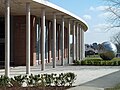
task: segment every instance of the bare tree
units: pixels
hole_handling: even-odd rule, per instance
[[[119,32],[115,34],[114,34],[111,39],[111,41],[116,45],[117,49],[117,50],[120,54],[120,32]]]
[[[109,14],[107,21],[108,20],[107,22],[111,24],[110,25],[107,29],[108,30],[112,30],[110,29],[115,30],[120,30],[120,0],[105,0],[108,6],[109,7],[105,10],[110,13]],[[112,42],[115,43],[115,44],[117,48],[118,52],[120,52],[120,31],[117,32],[119,33],[114,34],[111,39]]]
[[[112,24],[108,27],[111,28],[120,28],[120,0],[104,0],[107,2],[108,6],[107,10],[106,8],[107,12],[109,12],[108,22],[109,22]]]

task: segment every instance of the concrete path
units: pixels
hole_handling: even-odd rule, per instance
[[[116,71],[118,72],[114,72],[110,74],[104,76],[96,79],[88,82],[80,85],[76,87],[69,89],[70,90],[89,90],[87,89],[92,90],[107,90],[105,89],[109,90],[107,89],[112,90],[117,90],[115,89],[110,89],[113,88],[117,85],[120,84],[120,71]]]
[[[110,82],[109,79],[108,80],[103,78],[103,80],[101,80],[101,76],[102,77],[106,75],[109,75],[110,76],[109,78],[116,78],[116,80],[114,81],[118,81],[117,80],[116,76],[117,77],[119,73],[119,77],[120,76],[120,72],[118,73],[119,69],[120,70],[120,66],[70,66],[66,65],[64,66],[60,66],[60,64],[58,64],[56,68],[52,68],[52,64],[47,64],[46,67],[45,71],[41,71],[40,65],[36,66],[32,66],[31,69],[31,73],[35,74],[48,73],[55,73],[60,74],[58,73],[74,72],[77,76],[77,77],[74,84],[72,85],[77,86],[76,89],[74,88],[69,89],[72,90],[82,90],[82,89],[78,89],[81,86],[79,85],[85,86],[89,86],[89,89],[89,90],[91,90],[90,89],[90,86],[94,87],[94,85],[96,86],[97,84],[97,86],[101,84],[102,85],[108,85],[106,84],[105,83],[107,83],[108,82],[112,84],[111,81],[112,83],[112,79]],[[16,75],[25,74],[26,68],[25,66],[20,66],[18,67],[11,67],[10,71],[10,75],[12,76]],[[4,75],[4,69],[1,69],[0,71],[0,75]],[[116,73],[115,77],[114,75],[111,76],[111,73]],[[93,80],[100,80],[97,83]],[[91,89],[92,90],[100,90],[98,89]],[[104,80],[106,80],[106,82],[104,83]],[[83,89],[84,90],[88,90],[88,89]],[[100,88],[103,86],[99,86]],[[117,83],[113,83],[115,84]],[[119,79],[120,81],[120,78]]]

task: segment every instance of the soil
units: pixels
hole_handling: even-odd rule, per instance
[[[65,90],[71,87],[68,86],[66,87],[8,87],[0,88],[0,90]]]

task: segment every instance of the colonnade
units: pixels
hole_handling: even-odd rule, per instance
[[[72,59],[75,60],[83,60],[84,56],[84,31],[82,27],[79,22],[74,21],[76,20],[72,20],[69,18],[65,18],[65,17],[61,15],[61,25],[59,26],[61,29],[62,34],[61,51],[58,51],[59,55],[60,53],[61,52],[61,64],[63,67],[64,63],[64,48],[65,50],[64,43],[64,35],[65,27],[69,27],[67,28],[68,36],[67,38],[68,42],[67,46],[68,48],[68,55],[67,60],[68,58],[68,64],[70,64],[70,51],[71,47],[70,46],[70,37],[71,31],[73,36],[72,42],[73,40],[72,47]],[[10,72],[10,0],[5,0],[5,75],[8,76],[9,76]],[[31,12],[30,7],[30,3],[26,3],[26,74],[30,74],[30,42],[30,18]],[[41,11],[41,43],[41,70],[45,70],[45,33],[46,25],[45,27],[46,19],[46,12],[45,8],[42,8]],[[53,49],[53,68],[57,67],[56,66],[56,32],[57,18],[57,14],[55,13],[53,13],[53,20],[51,20],[53,24],[53,48],[50,47],[50,42],[47,43],[49,44],[48,47],[49,49]],[[49,51],[48,54],[48,62],[50,62],[51,56],[51,51]],[[48,31],[48,37],[51,37],[51,33],[52,32]],[[50,22],[48,25],[48,28],[51,28]],[[67,25],[65,25],[65,22],[67,22]],[[60,55],[59,56],[58,54],[58,56],[60,60]],[[51,38],[47,39],[50,40],[50,39]]]

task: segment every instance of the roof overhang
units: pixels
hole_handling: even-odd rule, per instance
[[[26,15],[26,3],[29,2],[30,2],[31,11],[31,15],[40,16],[41,16],[41,12],[44,7],[46,11],[46,17],[48,20],[52,20],[53,19],[52,15],[53,17],[53,13],[56,13],[57,17],[57,22],[60,23],[62,15],[63,16],[64,16],[66,23],[67,25],[68,23],[68,21],[66,20],[70,19],[78,23],[80,23],[80,24],[85,32],[86,30],[87,32],[88,27],[87,23],[79,17],[68,11],[60,7],[45,0],[11,0],[10,4],[11,6],[11,15]],[[4,3],[5,0],[0,0],[0,15],[4,15],[5,8]]]

